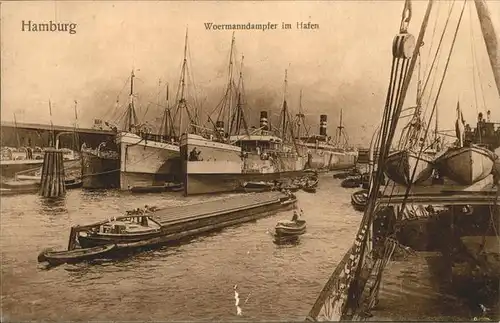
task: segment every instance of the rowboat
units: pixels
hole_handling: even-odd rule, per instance
[[[39,182],[35,181],[31,181],[25,180],[21,181],[11,180],[7,180],[9,181],[4,181],[1,183],[1,187],[3,188],[16,190],[17,189],[28,189],[32,188],[35,189],[39,188],[40,184]]]
[[[356,176],[352,176],[345,179],[341,182],[341,187],[346,188],[355,188],[360,186],[362,182],[361,174]]]
[[[355,168],[345,172],[344,172],[333,174],[333,178],[338,179],[344,179],[350,176],[353,176],[360,175],[360,173],[359,169]]]
[[[355,192],[351,195],[351,203],[356,211],[364,211],[365,208],[367,203],[368,197],[368,191],[367,189],[363,189]]]
[[[66,180],[65,183],[65,188],[68,189],[72,189],[79,188],[83,185],[83,181],[80,179],[76,178],[74,179]]]
[[[176,192],[183,191],[184,189],[184,185],[182,184],[175,184],[177,185],[168,186],[166,189],[167,191]]]
[[[290,184],[285,184],[280,186],[280,189],[283,190],[293,192],[297,192],[300,188],[300,186],[292,183]]]
[[[305,186],[301,189],[303,189],[303,191],[310,193],[316,193],[316,187],[314,186]]]
[[[101,257],[108,254],[116,248],[116,244],[108,244],[110,245],[99,246],[91,248],[83,249],[79,249],[60,251],[47,251],[42,253],[39,257],[39,262],[47,261],[51,265],[59,265],[65,263],[74,263],[97,258]]]
[[[493,169],[495,156],[492,151],[482,147],[474,145],[470,147],[450,148],[442,155],[437,158],[435,162],[440,174],[445,176],[461,185],[471,185],[485,178],[491,174]]]
[[[310,187],[317,187],[319,182],[319,179],[317,178],[311,178],[309,179],[308,179],[305,185],[305,186]]]
[[[398,184],[404,185],[413,184],[419,184],[429,179],[432,174],[433,166],[432,155],[428,154],[424,152],[420,154],[420,153],[409,150],[402,150],[390,154],[388,155],[384,170],[389,179]]]
[[[289,220],[282,220],[277,223],[275,230],[276,236],[296,236],[304,234],[306,231],[306,221],[304,220],[291,221]]]
[[[274,184],[269,182],[259,181],[261,182],[247,182],[243,183],[242,188],[244,192],[257,192],[270,191],[274,188]]]

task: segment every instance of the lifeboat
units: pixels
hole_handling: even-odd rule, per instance
[[[495,156],[492,151],[482,147],[474,145],[470,147],[449,148],[444,154],[437,158],[435,162],[441,174],[462,185],[471,185],[485,178],[491,174],[495,163]]]
[[[389,179],[398,184],[404,185],[415,184],[419,184],[429,179],[432,174],[433,166],[432,156],[429,154],[424,152],[420,154],[410,150],[402,150],[393,153],[388,156],[385,165],[385,172]]]

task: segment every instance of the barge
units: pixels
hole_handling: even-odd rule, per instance
[[[297,198],[292,194],[286,194],[279,192],[265,192],[267,193],[251,194],[236,198],[225,198],[206,202],[147,211],[149,212],[136,211],[132,214],[128,214],[114,219],[83,226],[72,227],[68,246],[68,252],[78,247],[85,248],[90,248],[112,244],[116,245],[115,251],[120,250],[165,244],[196,235],[255,220],[267,216],[272,212],[282,209],[287,209],[294,206]]]

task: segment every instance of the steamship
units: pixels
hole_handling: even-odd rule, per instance
[[[180,147],[184,178],[185,195],[236,191],[250,181],[273,181],[285,178],[294,178],[304,175],[304,159],[298,154],[296,145],[292,145],[285,141],[289,130],[294,144],[293,128],[290,124],[286,98],[287,78],[285,70],[285,89],[281,113],[282,119],[280,123],[282,127],[279,136],[270,128],[266,111],[261,111],[260,127],[249,129],[244,115],[243,57],[241,61],[238,85],[233,81],[233,60],[235,39],[233,33],[229,58],[229,71],[228,80],[222,100],[215,110],[218,117],[215,123],[209,118],[213,129],[203,135],[197,134],[196,131],[182,133]],[[228,120],[227,124],[223,120]]]
[[[295,152],[291,146],[284,143],[282,139],[269,130],[266,111],[262,111],[260,127],[250,133],[229,136],[225,131],[223,121],[216,121],[216,139],[189,133],[181,135],[181,155],[183,159],[183,166],[185,195],[235,191],[242,187],[248,181],[271,181],[289,178],[296,178],[304,175],[304,160]]]
[[[299,151],[303,156],[307,156],[307,160],[305,164],[305,169],[324,170],[338,170],[352,167],[356,164],[358,154],[356,150],[348,148],[347,139],[344,145],[340,142],[345,135],[342,124],[342,111],[341,113],[341,121],[337,131],[336,140],[327,135],[327,115],[320,115],[320,122],[319,135],[300,136],[300,128],[298,130],[297,144]],[[305,117],[300,111],[297,116],[300,120]],[[300,127],[300,122],[297,122],[297,126]]]
[[[117,138],[120,148],[120,186],[123,191],[140,186],[161,186],[168,182],[182,183],[179,139],[174,123],[178,123],[179,132],[182,131],[183,123],[182,117],[185,112],[189,118],[188,122],[193,122],[189,113],[187,101],[185,97],[185,84],[187,69],[187,48],[188,40],[186,31],[183,63],[180,77],[178,95],[176,99],[176,113],[172,113],[169,105],[168,90],[167,86],[166,106],[164,113],[161,134],[152,134],[150,129],[144,126],[136,127],[135,131],[122,132]],[[132,72],[129,111],[127,117],[136,119],[133,103],[133,76]],[[137,124],[131,119],[129,124]],[[174,121],[172,114],[178,118]]]

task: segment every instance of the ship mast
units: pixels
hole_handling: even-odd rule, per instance
[[[183,109],[185,107],[185,100],[184,96],[185,88],[185,76],[187,61],[187,45],[188,35],[188,31],[186,28],[185,41],[183,60],[183,63],[180,83],[181,81],[181,91],[179,103],[179,109]],[[180,113],[179,118],[179,132],[181,136],[183,132],[183,110],[180,110],[179,113]]]
[[[15,130],[17,142],[17,147],[20,147],[20,141],[18,128],[16,116],[15,112],[13,113],[14,117],[14,120]]]
[[[287,113],[287,102],[286,100],[288,83],[287,78],[287,70],[285,70],[284,87],[283,100],[282,113],[281,111],[282,116],[281,123],[282,123],[281,128],[281,133],[282,139],[284,142],[286,138],[287,122],[287,117],[286,119]]]
[[[55,145],[55,132],[52,119],[52,109],[51,102],[50,98],[48,103],[49,107],[49,111],[50,119],[51,128],[50,141],[50,145],[53,146]]]
[[[227,114],[226,116],[227,120],[227,124],[226,128],[228,133],[230,133],[230,126],[232,111],[232,96],[233,90],[232,92],[233,86],[233,56],[235,40],[234,33],[233,31],[232,38],[230,52],[228,71],[228,86],[226,94],[227,103],[227,107],[224,106],[223,109],[227,109],[227,111],[223,111]],[[224,119],[224,112],[222,118]]]
[[[230,131],[232,131],[233,125],[234,120],[236,119],[236,126],[235,133],[236,135],[240,134],[242,123],[245,130],[246,135],[250,137],[250,135],[243,109],[242,94],[244,94],[243,72],[243,66],[244,56],[242,55],[240,66],[239,78],[238,85],[237,108],[236,112],[233,116],[230,128]]]
[[[490,14],[488,9],[484,0],[474,0],[482,32],[489,58],[492,69],[498,93],[500,96],[500,53],[498,47],[498,37],[497,37],[492,23]]]
[[[131,75],[130,84],[129,103],[126,117],[125,122],[125,129],[128,131],[132,131],[132,127],[137,124],[137,117],[134,106],[133,90],[134,82],[134,78],[135,76],[134,71],[132,68]]]
[[[188,29],[186,29],[184,49],[182,69],[181,70],[181,76],[179,82],[180,97],[178,101],[178,105],[177,107],[176,114],[179,113],[179,135],[182,135],[183,132],[188,130],[187,128],[185,131],[183,124],[183,115],[185,110],[188,118],[188,122],[192,124],[193,120],[190,114],[185,97],[186,73],[188,68],[187,61],[188,39]],[[174,132],[173,128],[171,132]],[[175,136],[175,133],[172,134]]]
[[[232,94],[234,85],[233,74],[233,58],[234,46],[235,42],[234,31],[232,35],[228,71],[228,77],[227,86],[225,90],[221,100],[215,109],[209,115],[209,122],[211,122],[215,130],[215,134],[216,134],[219,140],[226,141],[226,135],[230,135],[232,125],[231,124],[232,114],[233,112],[231,108],[234,103]],[[212,120],[211,115],[218,110],[215,125]]]
[[[344,132],[345,127],[343,125],[343,109],[341,109],[340,114],[340,122],[338,127],[337,128],[337,135],[336,142],[337,140],[337,145],[341,145],[341,139],[344,134],[344,138],[345,136],[345,130]],[[344,141],[342,144],[347,145],[347,140],[346,137]]]
[[[77,150],[81,148],[81,146],[79,146],[78,139],[78,135],[77,131],[78,127],[78,115],[77,104],[77,100],[74,100],[74,107],[75,119],[73,137],[74,145],[74,149]]]
[[[305,131],[305,135],[306,137],[308,136],[308,132],[306,127],[305,124],[305,116],[303,112],[302,101],[303,96],[303,92],[301,88],[299,98],[299,110],[297,114],[296,115],[297,135],[297,137],[300,141],[301,139],[301,127],[303,126]]]
[[[164,110],[162,123],[160,131],[160,135],[164,136],[165,137],[171,137],[175,135],[174,133],[173,124],[170,106],[169,101],[169,83],[167,83],[166,90],[166,106]]]

